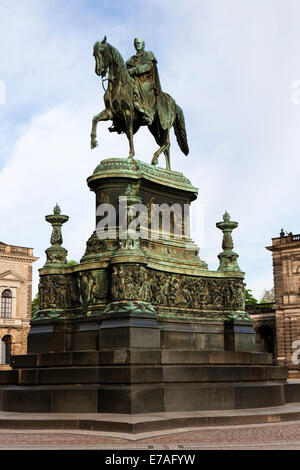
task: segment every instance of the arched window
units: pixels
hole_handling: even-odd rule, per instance
[[[11,318],[12,314],[12,295],[10,290],[9,289],[5,289],[2,294],[1,299],[1,317],[4,318]]]
[[[7,335],[3,337],[1,341],[1,364],[8,364],[10,363],[11,355],[12,344],[12,340],[10,335]]]

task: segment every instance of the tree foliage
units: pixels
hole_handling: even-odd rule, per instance
[[[260,299],[260,303],[271,303],[275,302],[275,299],[274,288],[268,289],[270,290],[265,289],[263,292],[262,298]]]
[[[39,294],[37,293],[32,301],[32,315],[38,311],[39,305]]]
[[[69,260],[67,264],[69,267],[79,264],[76,260],[71,260],[70,261]]]
[[[257,299],[256,299],[253,297],[251,289],[245,289],[245,304],[248,305],[254,305],[258,303]]]

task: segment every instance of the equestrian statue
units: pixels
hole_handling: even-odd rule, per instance
[[[126,133],[129,143],[129,158],[133,160],[135,154],[133,140],[133,136],[141,126],[147,126],[160,148],[155,152],[151,163],[157,166],[159,156],[163,152],[166,159],[166,169],[170,171],[170,130],[173,125],[176,138],[180,148],[186,156],[189,152],[184,116],[182,110],[170,95],[162,91],[157,68],[157,61],[152,52],[144,50],[145,42],[141,39],[135,38],[134,43],[136,54],[129,59],[126,64],[117,49],[108,43],[105,36],[103,40],[96,42],[94,46],[95,68],[95,73],[108,83],[104,96],[105,109],[95,116],[92,121],[91,144],[92,149],[98,145],[96,133],[98,122],[110,120],[114,123],[109,129],[111,132]]]

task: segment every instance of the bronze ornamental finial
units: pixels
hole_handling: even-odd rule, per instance
[[[238,226],[238,222],[231,221],[229,213],[225,211],[222,222],[219,222],[215,225],[223,232],[223,239],[222,244],[223,252],[218,255],[220,263],[218,271],[241,271],[239,267],[237,262],[238,254],[233,251],[234,246],[232,237],[231,232]]]
[[[51,245],[46,251],[47,260],[45,266],[62,265],[67,265],[67,250],[61,246],[63,242],[61,228],[64,223],[68,221],[69,217],[65,215],[61,215],[61,210],[57,202],[52,214],[46,216],[44,219],[52,225],[52,232],[50,241]]]

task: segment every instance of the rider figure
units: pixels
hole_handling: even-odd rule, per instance
[[[126,63],[129,74],[135,79],[136,89],[134,95],[134,103],[136,108],[142,114],[143,124],[148,125],[152,125],[157,109],[157,103],[162,93],[157,68],[157,61],[154,55],[151,51],[144,51],[145,45],[144,39],[134,38],[134,45],[137,52]]]

